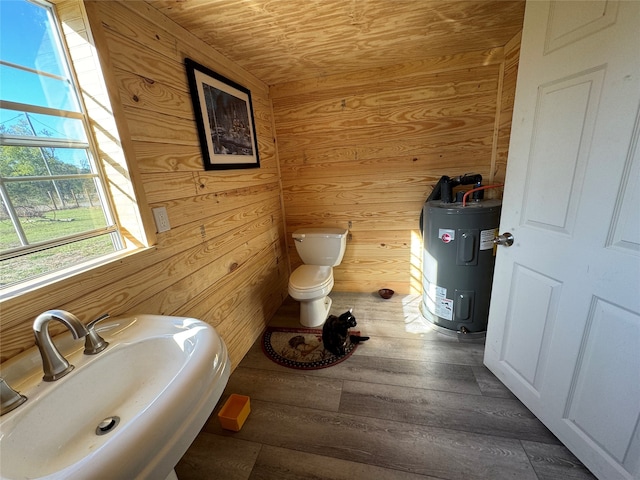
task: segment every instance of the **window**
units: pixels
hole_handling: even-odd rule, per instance
[[[60,25],[51,4],[36,0],[12,0],[0,2],[0,288],[98,258],[123,249],[124,243],[114,216],[85,110],[62,38]]]

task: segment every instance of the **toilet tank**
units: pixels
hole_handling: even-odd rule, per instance
[[[295,231],[292,235],[298,253],[303,262],[308,265],[335,266],[340,264],[345,253],[348,230],[340,228],[304,228]]]

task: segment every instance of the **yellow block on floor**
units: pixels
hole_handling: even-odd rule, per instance
[[[218,414],[219,421],[223,429],[234,431],[239,431],[242,427],[250,412],[250,397],[236,394],[231,394]]]

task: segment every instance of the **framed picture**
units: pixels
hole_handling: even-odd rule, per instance
[[[185,62],[200,141],[205,170],[215,170],[249,168],[260,168],[250,90],[203,66],[186,57]]]

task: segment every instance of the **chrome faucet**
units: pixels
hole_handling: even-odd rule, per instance
[[[74,315],[68,312],[61,310],[50,310],[41,314],[34,320],[33,327],[36,343],[42,358],[44,375],[43,381],[55,381],[69,373],[74,368],[62,355],[56,347],[52,340],[48,330],[48,325],[50,321],[55,320],[64,324],[71,332],[75,339],[87,336],[89,333],[87,329],[79,319]]]
[[[13,410],[19,406],[27,400],[27,397],[21,394],[9,386],[4,379],[5,378],[0,377],[0,416]]]

